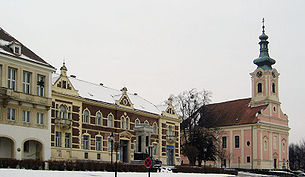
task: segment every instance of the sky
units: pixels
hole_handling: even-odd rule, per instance
[[[96,83],[102,83],[106,86],[119,89],[126,86],[131,93],[136,93],[155,104],[159,104],[165,100],[172,94],[176,95],[185,90],[196,88],[200,90],[205,89],[212,92],[212,103],[251,97],[251,81],[249,73],[253,72],[256,68],[252,61],[259,56],[258,38],[262,30],[262,18],[265,18],[266,33],[269,37],[269,55],[278,62],[274,66],[281,75],[279,79],[280,100],[283,112],[289,116],[290,136],[290,143],[297,143],[305,139],[304,127],[305,123],[304,108],[305,92],[305,23],[303,18],[305,14],[305,1],[301,0],[258,0],[254,1],[244,0],[216,0],[212,1],[198,0],[117,0],[108,1],[104,0],[89,0],[85,1],[71,0],[8,0],[0,0],[1,27],[48,62],[59,70],[64,60],[68,69],[68,74],[76,75],[80,79]]]

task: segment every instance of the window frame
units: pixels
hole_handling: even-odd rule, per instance
[[[86,108],[83,112],[83,123],[90,123],[90,113]]]
[[[222,136],[222,148],[225,149],[227,148],[227,136]]]
[[[30,123],[31,112],[28,110],[22,110],[22,121],[26,123]]]
[[[113,122],[114,117],[113,114],[109,113],[111,114],[108,114],[107,119],[107,126],[110,127],[114,127]]]
[[[46,76],[39,74],[37,74],[37,95],[43,97],[45,96],[45,89],[46,81],[45,83],[46,79]],[[43,87],[42,85],[38,85],[39,82],[43,82],[44,83]]]
[[[71,133],[65,133],[65,148],[71,148]],[[70,136],[67,136],[68,135]]]
[[[102,125],[102,114],[99,112],[97,112],[96,115],[96,124],[98,125]]]
[[[236,148],[240,148],[240,136],[239,135],[235,135],[234,138],[234,147]],[[237,140],[238,138],[238,142]]]
[[[16,91],[17,90],[17,86],[16,81],[17,83],[17,70],[16,68],[8,67],[8,77],[7,75],[8,83],[8,88]]]
[[[31,72],[25,71],[23,71],[23,78],[22,82],[23,88],[23,93],[30,94],[31,94],[31,79],[32,81],[31,76],[32,75]]]
[[[17,110],[14,108],[9,108],[11,107],[7,108],[7,120],[14,121],[16,121],[17,115]]]
[[[83,136],[83,149],[89,149],[90,147],[90,143],[89,145],[90,139],[89,135],[85,134]]]
[[[61,134],[61,132],[57,131],[55,133],[55,146],[57,147],[61,147],[62,142],[61,141],[61,137],[62,139]]]
[[[102,144],[103,140],[102,142],[102,137],[100,136],[96,136],[96,140],[95,138],[96,144],[95,142],[96,148],[95,146],[97,152],[98,151],[102,151],[102,147],[103,149]],[[99,142],[98,140],[99,138]]]

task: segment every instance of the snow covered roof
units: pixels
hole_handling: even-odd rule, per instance
[[[39,64],[49,67],[54,68],[53,66],[52,66],[37,55],[28,48],[5,31],[0,27],[0,53],[3,54],[8,55],[21,59]],[[21,46],[21,51],[20,55],[15,54],[10,46],[14,43]]]
[[[78,79],[74,77],[67,77],[75,89],[77,90],[80,97],[88,99],[102,102],[115,105],[118,100],[123,96],[124,92],[98,84],[96,84]],[[164,111],[165,110],[167,106],[165,105],[160,109],[155,105],[147,100],[141,97],[137,94],[133,94],[126,92],[127,95],[131,102],[133,106],[133,109],[151,113],[161,115],[162,111]],[[60,77],[58,74],[54,74],[52,80],[52,85],[54,85]]]

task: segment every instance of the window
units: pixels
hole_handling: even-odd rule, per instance
[[[101,159],[101,154],[99,153],[97,153],[97,159]]]
[[[272,83],[272,93],[275,93],[275,83]]]
[[[45,92],[44,88],[45,86],[45,76],[39,75],[37,77],[37,95],[39,96],[43,96],[45,95],[44,91]]]
[[[147,121],[144,122],[145,126],[145,127],[149,127],[149,122]]]
[[[155,122],[153,125],[153,133],[156,134],[157,134],[157,124]]]
[[[107,144],[107,150],[110,152],[112,149],[112,140],[109,136]]]
[[[251,142],[250,144],[250,141],[247,141],[247,146],[250,146]]]
[[[87,159],[88,159],[88,152],[85,152],[84,154],[84,158]]]
[[[22,113],[22,118],[23,122],[25,122],[29,123],[30,121],[30,111],[23,110]]]
[[[67,85],[66,81],[62,81],[62,88],[66,89],[66,85]]]
[[[108,117],[108,125],[109,127],[113,127],[113,118],[112,114],[109,114]]]
[[[123,117],[121,117],[121,128],[124,129],[125,128],[124,124],[125,126],[125,118]]]
[[[23,93],[30,94],[30,89],[31,77],[31,73],[26,71],[24,71],[23,74]]]
[[[96,115],[96,124],[98,125],[102,125],[102,118],[100,117],[102,117],[100,112],[99,111]]]
[[[21,55],[21,51],[19,46],[15,46],[14,49],[14,53],[18,55]]]
[[[235,136],[235,148],[239,148],[239,136]]]
[[[16,119],[16,109],[12,108],[8,108],[8,113],[7,111],[8,115],[7,119],[9,120],[11,120],[15,121]]]
[[[37,124],[39,124],[43,125],[44,123],[44,114],[42,113],[37,113]]]
[[[66,107],[63,105],[61,105],[60,108],[60,119],[66,119],[67,118],[67,114]]]
[[[12,68],[8,68],[8,88],[14,90],[16,90],[16,81],[17,73],[17,69]]]
[[[168,129],[168,136],[171,136],[173,134],[172,130],[172,126],[169,126]]]
[[[140,122],[137,118],[135,122],[136,126],[139,126],[140,124]]]
[[[84,123],[89,123],[89,112],[90,111],[86,110],[84,111],[83,120]]]
[[[126,121],[126,130],[130,129],[129,128],[129,118],[127,116]]]
[[[102,149],[102,138],[100,137],[96,137],[96,149],[97,151],[101,151]]]
[[[249,157],[251,156],[247,156],[247,163],[250,163],[251,158]]]
[[[262,84],[260,83],[258,83],[257,88],[258,92],[257,90],[258,93],[262,93]]]
[[[89,149],[89,135],[83,135],[83,149]]]
[[[222,148],[227,148],[227,138],[228,137],[224,136],[222,138]]]
[[[71,133],[65,133],[65,148],[70,148],[71,146]]]
[[[286,145],[285,140],[283,140],[282,145],[282,150],[285,154],[286,149]]]
[[[61,132],[56,132],[56,144],[55,142],[56,147],[61,147]]]

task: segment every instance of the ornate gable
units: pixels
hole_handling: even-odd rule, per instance
[[[178,118],[178,115],[177,115],[175,110],[172,104],[172,98],[169,98],[168,100],[168,104],[167,108],[163,111],[162,110],[162,115],[165,116],[174,118]]]
[[[130,99],[127,94],[127,88],[125,87],[121,89],[122,93],[122,95],[119,100],[116,100],[116,104],[123,107],[129,108],[133,108],[133,105]]]
[[[64,62],[63,65],[60,69],[61,71],[61,73],[59,77],[52,86],[52,90],[54,90],[54,91],[70,95],[79,96],[78,91],[73,86],[66,74],[67,70],[67,69]]]

